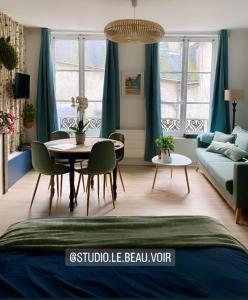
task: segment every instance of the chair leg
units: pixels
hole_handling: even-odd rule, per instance
[[[55,186],[54,182],[55,184],[54,179],[54,175],[52,175],[51,178],[51,190],[50,195],[49,210],[49,216],[51,215],[52,201],[55,191],[54,184]]]
[[[82,177],[83,189],[85,193],[86,188],[85,190],[85,186],[84,175],[82,173]]]
[[[103,198],[105,201],[105,195],[106,181],[106,174],[104,174],[103,177]]]
[[[110,183],[111,187],[111,191],[112,197],[113,208],[115,208],[114,191],[113,193],[113,191],[112,176],[111,172],[110,174],[109,172]]]
[[[101,176],[97,175],[97,187],[98,191],[97,189],[98,195],[98,199],[99,201],[99,196],[100,182],[100,177]]]
[[[30,207],[31,208],[36,194],[40,179],[41,175],[41,173],[39,173],[38,177],[34,191],[31,202]]]
[[[82,180],[84,192],[85,192],[85,187],[84,176],[82,173]],[[80,165],[81,169],[83,169],[83,163],[81,160]]]
[[[80,186],[80,182],[82,174],[79,174],[79,177],[76,191],[75,195],[75,199],[77,199],[78,194]]]
[[[87,217],[89,213],[89,203],[90,191],[91,187],[90,189],[91,185],[90,187],[91,183],[91,177],[92,176],[88,175],[87,186]]]
[[[51,185],[51,176],[50,179],[48,187],[48,191],[50,189]]]
[[[121,171],[118,163],[117,167],[121,182],[123,189],[124,193],[125,192],[125,188],[122,176]]]
[[[237,225],[238,223],[239,225],[241,216],[242,212],[242,209],[240,208],[236,208],[235,215],[235,219]]]
[[[57,194],[58,199],[59,197],[59,193],[60,195],[59,190],[59,175],[56,175],[56,180]]]
[[[60,199],[62,197],[62,193],[63,183],[63,174],[61,174],[60,183]]]
[[[107,174],[105,174],[105,183],[106,189],[108,185],[107,184],[107,176],[106,178]]]

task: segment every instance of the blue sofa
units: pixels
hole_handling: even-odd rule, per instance
[[[239,162],[235,162],[221,154],[214,153],[206,151],[206,149],[209,145],[209,143],[203,142],[199,136],[197,138],[197,150],[196,150],[198,161],[198,166],[215,188],[232,208],[234,209],[236,222],[238,225],[240,220],[242,209],[248,209],[248,161]],[[244,145],[244,134],[242,137],[237,134],[237,138],[235,139],[241,141]],[[243,130],[242,133],[246,132],[248,138],[248,132]],[[248,146],[248,140],[247,143]]]

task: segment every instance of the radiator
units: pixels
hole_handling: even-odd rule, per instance
[[[122,129],[117,131],[125,135],[125,157],[122,164],[142,164],[140,165],[149,164],[144,161],[145,141],[145,130],[126,130]],[[185,155],[191,159],[194,165],[197,162],[196,153],[195,154],[196,144],[196,139],[189,139],[181,137],[175,137],[175,152],[179,154]]]

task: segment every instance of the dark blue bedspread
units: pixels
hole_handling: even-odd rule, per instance
[[[12,251],[0,253],[0,298],[7,298],[26,297],[31,299],[44,298],[76,298],[87,297],[116,298],[120,297],[127,298],[173,298],[177,299],[194,298],[229,299],[248,299],[248,256],[243,252],[239,250],[217,247],[208,247],[208,248],[176,249],[176,267],[66,267],[64,253],[55,253]]]

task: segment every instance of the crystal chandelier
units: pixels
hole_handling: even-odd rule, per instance
[[[105,26],[104,31],[106,38],[114,42],[123,43],[137,43],[150,44],[159,42],[164,37],[165,32],[162,26],[157,23],[148,20],[136,19],[135,16],[135,9],[137,5],[138,0],[131,0],[134,11],[134,19],[126,19],[116,20],[111,22]]]

